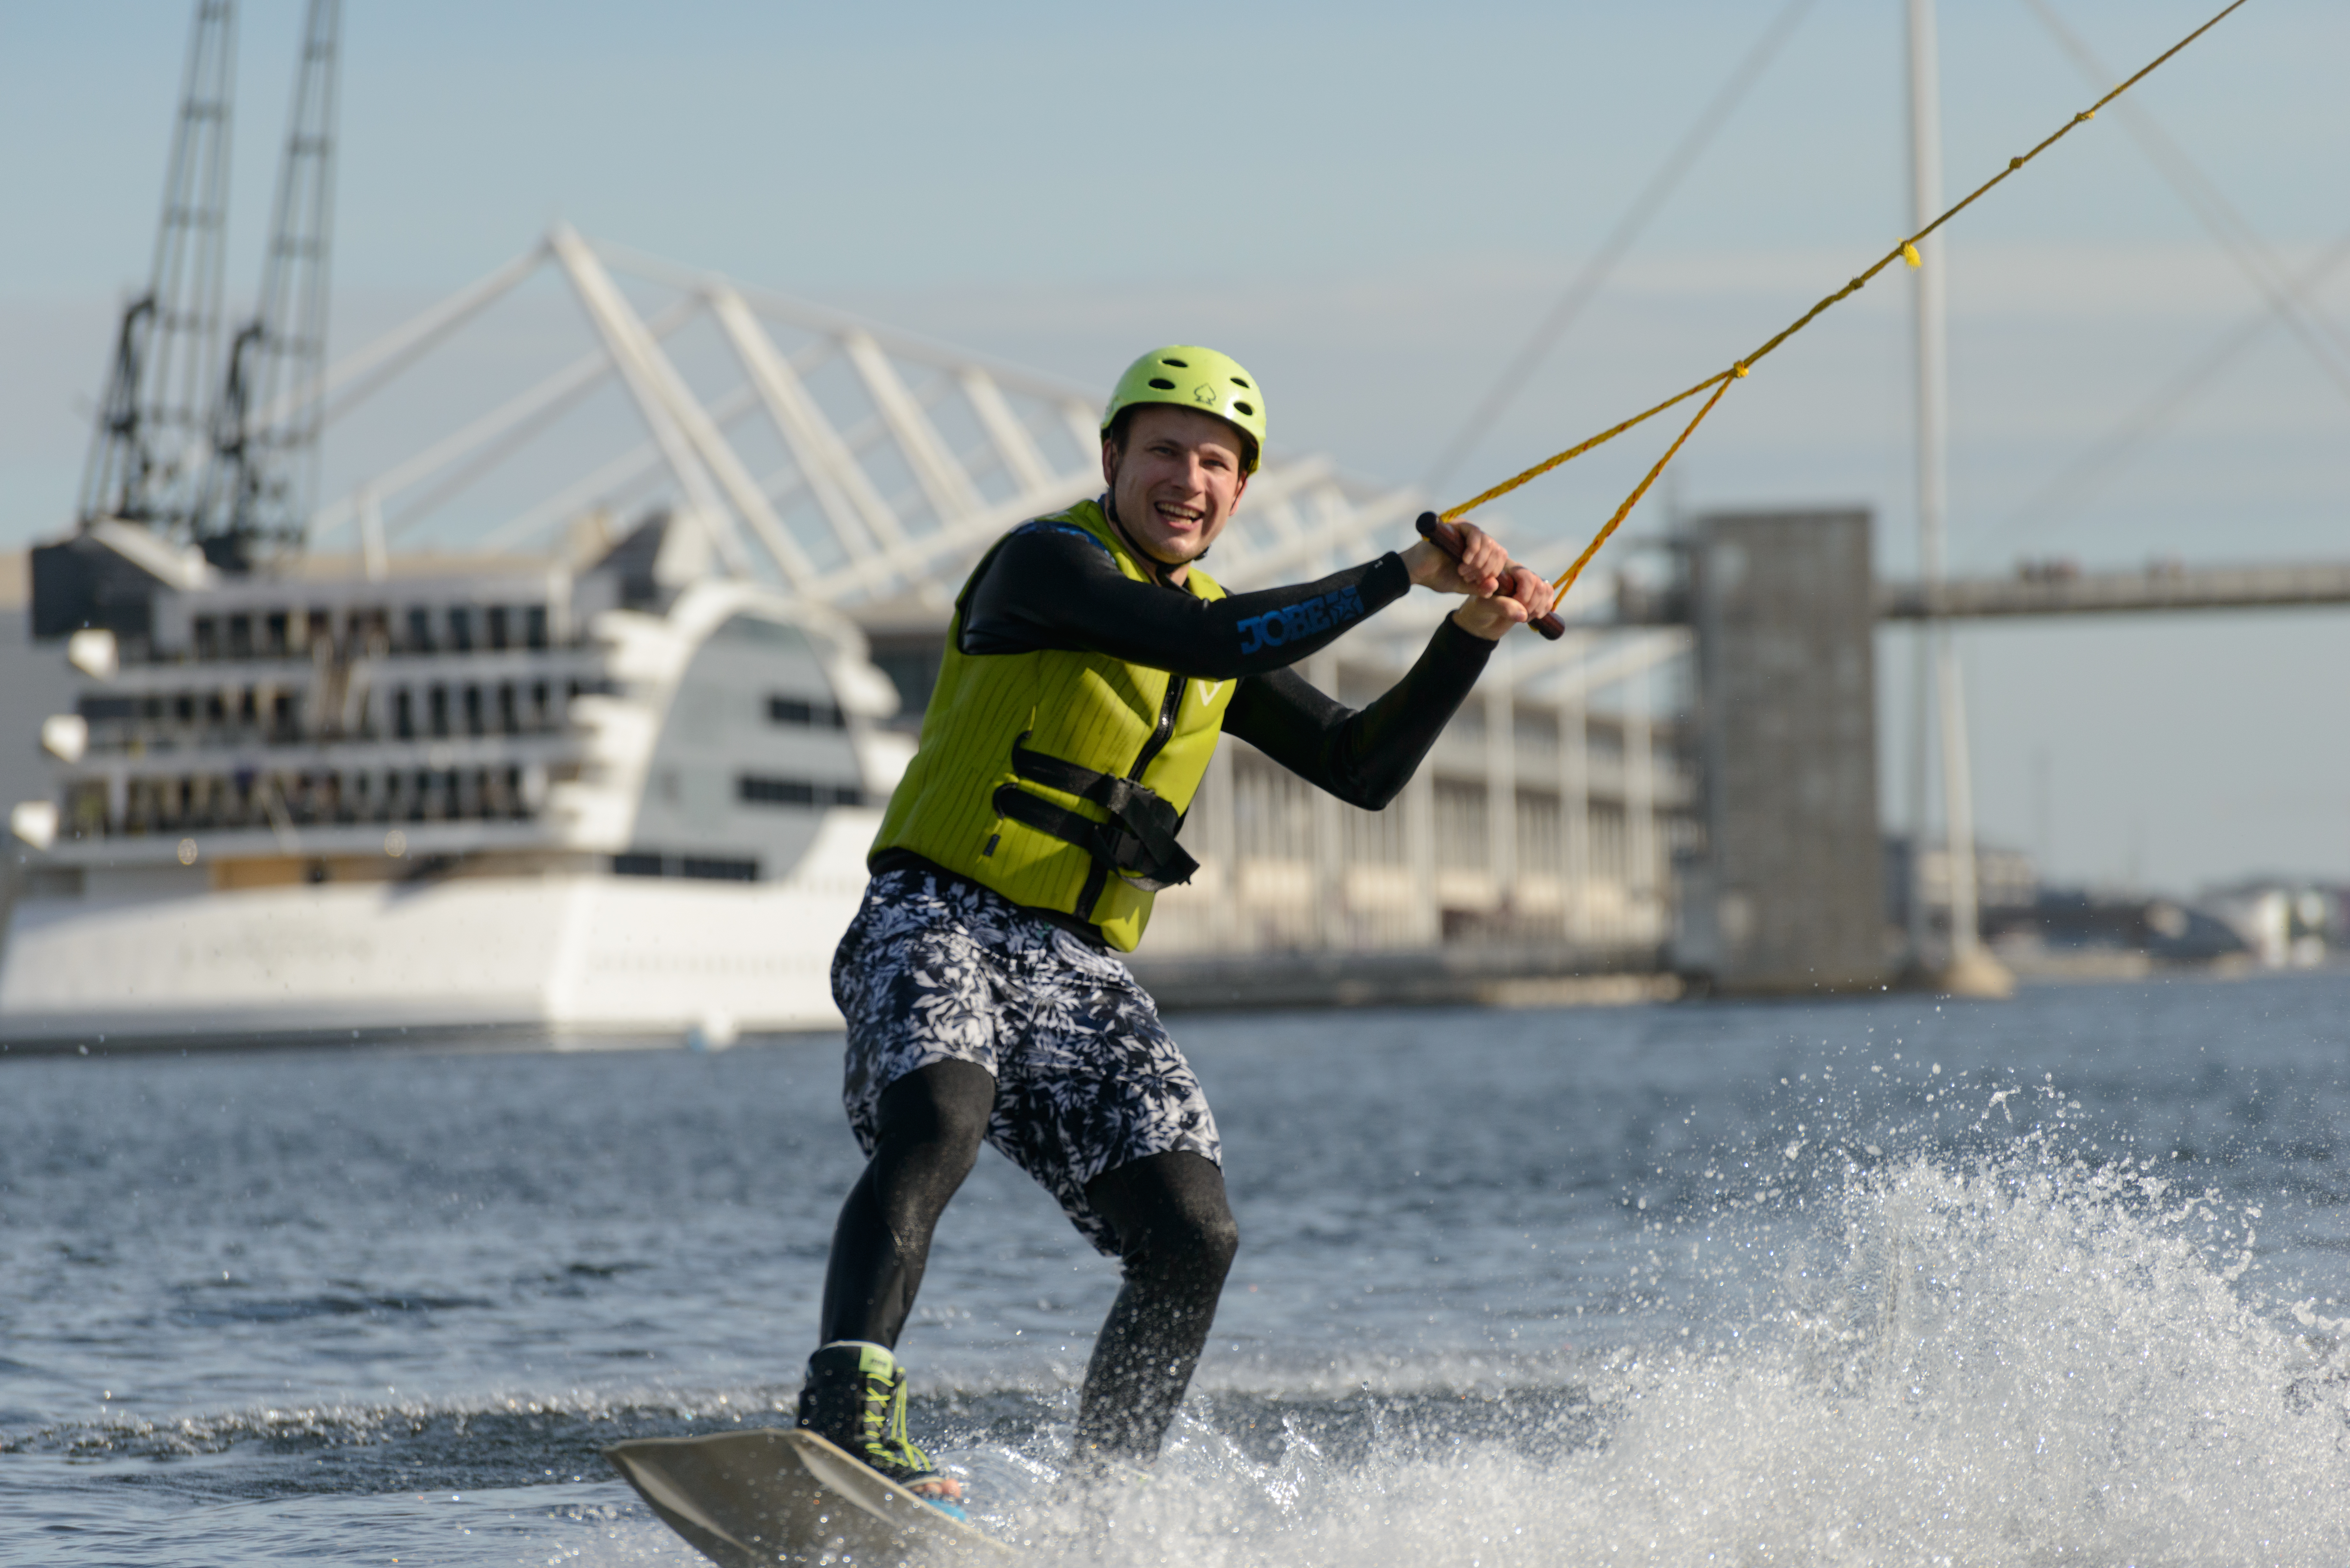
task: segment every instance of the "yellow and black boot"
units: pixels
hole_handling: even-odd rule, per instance
[[[839,1341],[820,1347],[811,1357],[798,1403],[797,1426],[822,1436],[878,1472],[957,1519],[964,1517],[960,1483],[937,1470],[926,1454],[909,1438],[906,1428],[907,1378],[889,1348],[870,1342]]]

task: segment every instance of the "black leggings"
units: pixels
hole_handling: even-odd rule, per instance
[[[1218,1167],[1196,1152],[1176,1151],[1136,1160],[1098,1176],[1085,1188],[1087,1200],[1118,1235],[1124,1283],[1097,1338],[1080,1398],[1076,1444],[1078,1456],[1101,1455],[1146,1463],[1155,1457],[1204,1345],[1239,1237]],[[860,1339],[894,1347],[915,1300],[937,1220],[973,1165],[993,1110],[995,1079],[974,1064],[949,1059],[918,1070],[892,1083],[879,1101],[879,1135],[872,1157],[844,1204],[833,1241],[822,1306],[822,1343]]]

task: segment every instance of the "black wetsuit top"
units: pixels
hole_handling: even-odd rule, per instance
[[[1400,556],[1393,553],[1313,582],[1202,600],[1174,585],[1129,580],[1094,537],[1072,527],[1034,522],[1008,535],[969,593],[962,651],[982,655],[1062,649],[1094,652],[1194,679],[1239,680],[1222,727],[1309,782],[1359,808],[1380,810],[1400,792],[1482,673],[1494,645],[1445,619],[1413,668],[1392,688],[1363,710],[1350,710],[1311,686],[1290,667],[1408,592],[1411,583]]]
[[[1097,539],[1076,527],[1039,519],[1016,528],[1001,542],[965,592],[961,648],[968,655],[1014,654],[1050,649],[1093,652],[1193,679],[1239,681],[1222,728],[1350,805],[1381,810],[1399,794],[1482,674],[1494,644],[1461,629],[1447,616],[1409,672],[1365,709],[1352,710],[1310,685],[1290,667],[1409,591],[1409,571],[1397,553],[1309,583],[1201,600],[1177,585],[1128,579]],[[952,876],[909,851],[891,849],[874,858],[875,871],[910,864]],[[1098,929],[1068,915],[1034,911],[1099,943]]]

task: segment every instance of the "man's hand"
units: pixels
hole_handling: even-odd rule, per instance
[[[1463,542],[1462,558],[1459,563],[1424,538],[1401,554],[1414,584],[1440,592],[1467,595],[1471,601],[1454,612],[1453,618],[1461,628],[1487,640],[1496,640],[1513,628],[1545,614],[1553,604],[1552,586],[1528,568],[1511,566],[1507,551],[1492,537],[1471,524],[1453,524]]]
[[[1485,640],[1497,640],[1513,628],[1547,613],[1553,606],[1553,586],[1528,567],[1507,567],[1508,576],[1491,595],[1474,597],[1453,613],[1451,619],[1464,630]]]
[[[1421,539],[1401,553],[1413,584],[1440,592],[1485,597],[1496,593],[1510,565],[1508,552],[1492,537],[1471,523],[1453,524],[1463,544],[1462,559],[1458,563],[1428,539]]]

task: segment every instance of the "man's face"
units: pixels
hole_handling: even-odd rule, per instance
[[[1117,517],[1134,544],[1161,565],[1181,568],[1205,553],[1223,530],[1244,491],[1243,439],[1234,427],[1217,416],[1176,405],[1146,404],[1136,407],[1127,420],[1123,447],[1104,438],[1103,472],[1114,500]]]

